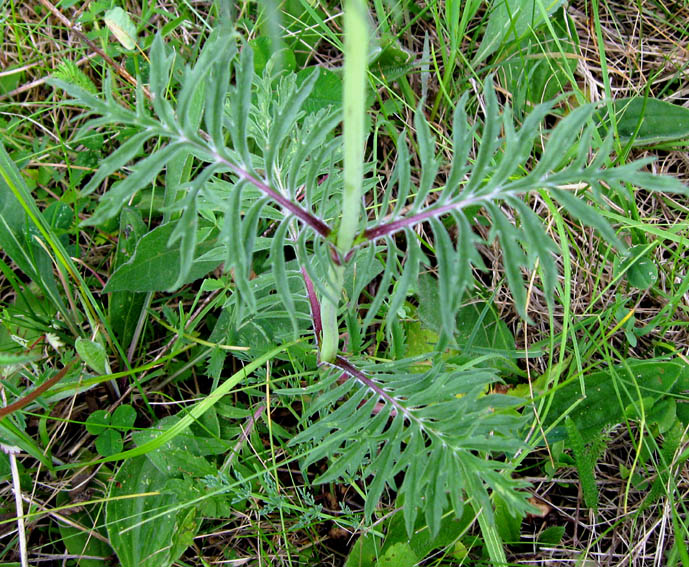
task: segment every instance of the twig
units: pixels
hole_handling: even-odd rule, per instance
[[[8,455],[10,463],[12,480],[17,516],[17,521],[19,545],[21,564],[22,567],[29,567],[23,509],[20,480],[16,459],[16,454],[21,451],[19,447],[11,446],[0,444],[0,450]]]
[[[39,2],[76,35],[92,50],[103,58],[106,63],[115,69],[120,76],[132,85],[136,87],[141,86],[144,94],[148,99],[153,99],[152,93],[147,87],[139,84],[137,81],[125,68],[110,57],[99,47],[84,34],[79,30],[54,6],[47,0],[39,0]]]
[[[45,381],[24,397],[7,406],[0,408],[0,419],[26,406],[40,396],[44,392],[50,388],[64,377],[76,362],[76,358],[68,364],[53,377]]]
[[[241,427],[242,432],[237,442],[228,457],[227,457],[220,470],[224,472],[230,467],[234,458],[239,452],[243,444],[247,441],[256,422],[265,410],[267,406],[261,404],[249,418],[246,424],[246,427]]]
[[[10,98],[42,85],[47,81],[48,77],[43,77],[24,84],[7,93],[0,95],[0,101]],[[100,54],[94,52],[83,57],[75,63],[78,67]],[[25,66],[29,68],[32,66]],[[1,77],[3,73],[0,73]],[[88,167],[83,169],[89,169]]]
[[[91,529],[51,509],[41,503],[24,496],[24,500],[38,507],[39,509],[60,522],[81,531],[87,535],[110,545],[110,540],[94,529]],[[79,508],[79,504],[75,504],[75,508]]]
[[[28,558],[25,529],[20,478],[15,455],[21,451],[20,447],[5,445],[0,442],[0,450],[8,455],[10,464],[12,480],[17,516],[18,537],[21,563],[21,567],[28,567]],[[0,389],[3,404],[6,404],[6,398],[4,388]]]

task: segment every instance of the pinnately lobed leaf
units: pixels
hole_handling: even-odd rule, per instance
[[[383,369],[369,366],[365,372],[340,358],[319,385],[325,392],[309,410],[311,416],[322,415],[290,442],[297,445],[308,442],[311,447],[303,467],[324,457],[331,460],[330,467],[318,482],[329,482],[342,475],[354,475],[359,467],[365,467],[364,476],[375,478],[369,487],[365,511],[370,517],[385,487],[397,488],[405,497],[404,519],[408,528],[414,525],[419,507],[423,504],[432,533],[436,533],[449,497],[457,516],[461,516],[465,491],[490,509],[488,487],[514,494],[508,504],[511,510],[525,510],[529,508],[524,498],[517,496],[515,490],[524,485],[497,471],[504,465],[480,458],[476,452],[493,451],[511,454],[520,447],[516,432],[523,419],[509,410],[521,401],[496,394],[484,395],[485,387],[497,379],[492,371],[477,368],[455,369],[438,364],[431,370],[421,374],[409,371],[411,360],[392,364]],[[400,471],[407,471],[402,484],[397,487],[393,479]],[[340,398],[348,400],[340,405],[331,405]],[[340,375],[345,382],[337,384]]]
[[[606,244],[623,248],[622,239],[601,213],[603,185],[610,194],[633,187],[687,193],[682,183],[641,171],[644,161],[608,168],[611,138],[596,152],[591,150],[594,110],[589,104],[574,110],[549,131],[542,131],[542,120],[552,111],[553,103],[537,105],[518,127],[508,106],[500,107],[491,77],[484,82],[482,120],[469,122],[465,95],[454,110],[452,139],[455,145],[447,178],[438,175],[446,170],[421,104],[413,117],[421,170],[411,172],[412,153],[405,132],[396,139],[397,162],[387,183],[365,180],[367,212],[351,245],[338,232],[344,212],[341,203],[343,159],[340,134],[341,108],[307,111],[319,75],[316,69],[302,80],[268,61],[260,77],[255,72],[252,51],[231,32],[216,31],[207,42],[194,65],[186,65],[181,91],[171,92],[173,53],[157,34],[150,52],[151,111],[139,100],[134,111],[118,103],[107,80],[104,100],[72,84],[55,82],[89,110],[102,116],[91,121],[86,128],[119,123],[136,132],[105,161],[85,190],[90,193],[119,168],[129,165],[129,175],[112,185],[86,224],[102,226],[167,171],[171,182],[164,200],[163,222],[139,240],[134,256],[112,274],[105,291],[152,291],[172,289],[201,277],[223,262],[232,289],[219,320],[225,326],[222,334],[249,343],[249,359],[267,351],[272,359],[285,349],[272,347],[295,336],[315,336],[314,349],[322,345],[321,303],[330,301],[338,338],[345,290],[347,334],[360,357],[339,354],[323,365],[318,382],[284,391],[280,395],[312,396],[304,409],[303,429],[290,442],[307,448],[303,469],[323,459],[331,466],[319,481],[358,477],[369,479],[364,513],[371,520],[386,489],[396,490],[404,499],[404,522],[410,535],[422,510],[432,533],[437,534],[448,508],[460,517],[466,500],[471,497],[484,525],[492,519],[491,494],[498,492],[507,509],[517,515],[529,510],[522,482],[510,477],[509,457],[521,448],[519,400],[488,390],[498,378],[495,370],[477,367],[474,360],[442,361],[437,352],[457,345],[457,318],[474,269],[485,268],[477,248],[498,243],[503,252],[505,278],[519,313],[527,317],[525,274],[538,261],[543,268],[545,296],[552,305],[556,277],[554,257],[557,247],[525,198],[532,193],[548,194],[576,221],[594,228]],[[196,525],[192,519],[165,513],[164,507],[176,503],[169,495],[109,503],[109,512],[129,529],[116,534],[112,524],[111,540],[124,566],[145,560],[131,546],[148,545],[142,538],[169,538],[177,522]],[[418,300],[428,268],[435,269],[441,307],[438,344],[415,358],[380,362],[364,355],[375,336],[387,337],[394,357],[404,357],[405,347],[400,322],[408,299]],[[145,478],[158,478],[145,458],[120,493],[149,490]],[[507,34],[506,3],[494,0],[489,24]],[[227,380],[193,411],[196,419],[230,387]],[[175,560],[178,554],[152,550],[160,566]],[[513,13],[518,34],[528,30],[525,12]],[[154,506],[164,506],[159,525],[140,520],[153,517]],[[422,241],[417,230],[427,222],[433,241]],[[494,49],[489,42],[478,51],[486,58]],[[480,233],[473,229],[479,220],[491,228]],[[365,202],[355,194],[357,207]]]

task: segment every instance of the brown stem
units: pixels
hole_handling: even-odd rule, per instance
[[[61,22],[66,26],[95,52],[103,58],[107,64],[114,68],[121,77],[134,86],[137,87],[137,81],[125,68],[110,57],[99,47],[84,34],[80,31],[54,6],[47,0],[39,0],[42,5],[47,9]],[[141,86],[146,97],[150,100],[154,97],[147,87]]]
[[[0,419],[26,406],[36,399],[44,392],[50,388],[64,377],[76,362],[76,360],[73,360],[53,377],[37,387],[31,393],[7,406],[0,408]]]

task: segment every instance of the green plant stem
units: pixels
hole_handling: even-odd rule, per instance
[[[477,516],[478,522],[484,539],[485,545],[493,567],[504,567],[508,565],[503,542],[493,519],[490,519],[485,510],[480,510]]]
[[[343,123],[344,145],[344,184],[341,219],[336,241],[336,246],[341,258],[350,250],[358,229],[362,196],[363,167],[365,135],[364,131],[367,70],[368,42],[367,7],[365,0],[347,0],[344,4],[344,30],[345,34],[344,51],[344,114]],[[323,332],[320,355],[321,361],[332,362],[337,354],[339,331],[337,320],[337,303],[341,295],[344,276],[344,266],[335,264],[330,271],[329,296],[323,298],[322,314]]]

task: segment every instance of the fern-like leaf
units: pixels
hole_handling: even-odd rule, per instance
[[[91,80],[73,61],[65,60],[54,70],[53,77],[66,83],[70,83],[94,95],[97,95],[97,89]]]
[[[485,393],[487,387],[498,378],[489,370],[474,368],[444,368],[440,363],[425,373],[413,372],[413,361],[370,367],[362,364],[362,371],[345,359],[339,357],[334,365],[321,379],[317,387],[322,391],[308,410],[308,415],[313,421],[291,443],[296,444],[308,443],[311,447],[302,466],[327,458],[331,461],[328,471],[319,478],[319,482],[329,482],[341,476],[355,476],[362,470],[362,477],[373,479],[368,487],[365,513],[370,518],[386,486],[405,496],[404,516],[407,527],[411,532],[420,507],[424,507],[431,530],[436,534],[449,499],[457,515],[461,515],[466,495],[476,498],[486,514],[491,515],[489,493],[498,489],[514,512],[529,508],[517,489],[525,485],[498,471],[505,468],[504,463],[483,458],[485,454],[513,454],[521,445],[516,434],[524,419],[511,409],[521,403],[515,397]],[[401,485],[396,487],[395,475],[405,472]]]
[[[530,192],[548,191],[572,217],[596,229],[608,244],[623,250],[624,244],[599,209],[607,207],[601,193],[627,192],[627,185],[662,191],[686,193],[688,189],[676,179],[652,175],[639,170],[648,162],[642,161],[615,167],[607,167],[612,140],[608,138],[595,155],[589,159],[593,129],[594,104],[581,106],[566,116],[549,132],[543,133],[547,143],[529,171],[528,163],[535,152],[543,119],[552,111],[553,103],[539,104],[526,118],[519,129],[515,128],[509,106],[504,106],[501,114],[490,77],[484,86],[485,119],[474,163],[468,161],[472,134],[476,129],[467,122],[466,97],[461,99],[454,113],[453,126],[454,152],[446,185],[436,182],[434,191],[430,189],[438,169],[430,132],[421,108],[417,109],[415,120],[421,163],[418,186],[413,187],[404,133],[397,140],[399,158],[382,199],[357,242],[357,246],[380,240],[386,242],[388,258],[395,255],[400,243],[390,237],[403,232],[409,247],[414,238],[413,227],[428,221],[433,231],[440,290],[444,308],[443,329],[445,335],[451,335],[455,314],[461,305],[461,296],[472,281],[466,276],[482,262],[472,250],[479,243],[490,245],[495,238],[502,248],[506,278],[519,313],[526,318],[526,299],[523,270],[533,268],[537,260],[543,269],[546,299],[551,302],[556,275],[553,255],[558,248],[546,233],[543,224],[523,200]],[[396,293],[404,294],[411,282],[401,278],[401,267],[387,262],[386,276],[373,303],[379,307],[390,292],[389,281],[396,281]],[[480,208],[490,216],[492,229],[487,239],[480,238],[470,228]],[[419,271],[408,262],[421,261],[421,256],[406,257],[405,273]],[[371,320],[368,316],[363,322],[362,334]],[[435,199],[426,199],[431,192],[435,193]]]
[[[300,82],[295,74],[275,72],[270,61],[261,77],[255,74],[251,49],[230,32],[213,32],[195,64],[185,66],[181,88],[171,73],[175,55],[157,35],[150,52],[150,105],[139,87],[130,106],[115,99],[111,77],[106,77],[103,98],[70,81],[52,81],[95,116],[85,129],[116,123],[136,132],[106,159],[83,191],[92,192],[117,170],[129,166],[129,175],[107,190],[87,224],[100,224],[118,214],[122,206],[166,171],[164,223],[174,223],[169,244],[180,242],[179,276],[173,287],[186,281],[200,237],[199,215],[220,234],[214,259],[222,258],[236,285],[221,317],[228,343],[251,345],[253,353],[292,334],[307,334],[310,322],[318,341],[322,330],[317,295],[338,306],[340,285],[331,285],[335,264],[345,265],[348,328],[359,352],[372,324],[384,325],[395,351],[402,351],[398,313],[428,262],[428,248],[436,260],[443,322],[437,351],[453,340],[455,317],[465,292],[472,284],[472,269],[484,267],[476,247],[497,241],[503,250],[506,278],[519,312],[527,316],[523,272],[541,263],[546,295],[555,290],[554,244],[523,198],[531,192],[548,192],[571,216],[596,229],[608,243],[621,247],[621,240],[600,211],[606,193],[628,192],[628,185],[656,190],[686,192],[681,183],[639,171],[645,162],[607,168],[612,141],[609,137],[593,156],[588,154],[595,129],[593,104],[574,109],[549,132],[541,132],[542,121],[552,110],[552,103],[538,105],[517,128],[508,105],[501,109],[490,78],[483,93],[484,124],[469,124],[466,96],[461,99],[453,115],[452,154],[446,179],[438,178],[444,166],[421,105],[413,118],[421,171],[413,172],[406,133],[397,138],[398,160],[381,197],[374,178],[365,180],[373,205],[352,250],[335,250],[342,184],[342,142],[336,130],[341,122],[341,109],[331,108],[309,115],[304,109],[317,79],[317,72]],[[365,510],[369,518],[387,487],[404,495],[406,528],[411,531],[421,505],[434,534],[449,503],[459,515],[467,497],[490,520],[490,494],[497,491],[515,515],[528,509],[518,481],[511,479],[505,462],[485,457],[511,456],[519,447],[517,399],[486,392],[497,377],[490,370],[439,363],[425,373],[417,372],[418,360],[372,366],[338,357],[313,387],[314,403],[305,409],[309,426],[292,441],[312,445],[303,466],[327,458],[332,465],[321,481],[359,474],[370,479]],[[472,227],[479,213],[492,222],[488,236],[480,236]],[[253,279],[254,253],[261,249],[263,264],[275,267]],[[432,243],[422,242],[414,228],[427,222],[433,234]],[[399,487],[394,478],[404,473]],[[366,315],[357,308],[366,303]]]
[[[249,279],[257,232],[267,229],[263,219],[272,218],[277,226],[270,229],[280,241],[268,249],[278,266],[278,292],[291,312],[293,325],[297,329],[294,304],[287,295],[283,265],[285,248],[293,245],[305,229],[327,238],[332,228],[322,219],[335,216],[336,201],[333,197],[340,175],[341,149],[334,132],[340,121],[339,113],[330,108],[305,118],[302,109],[317,80],[317,72],[298,85],[293,75],[272,75],[270,63],[263,77],[255,76],[252,51],[248,46],[238,49],[235,33],[215,31],[207,41],[194,65],[185,66],[182,85],[174,104],[168,99],[174,55],[158,34],[151,48],[150,90],[153,95],[151,112],[137,94],[135,110],[123,105],[113,97],[111,78],[106,79],[104,100],[76,84],[55,78],[51,81],[68,92],[76,102],[99,116],[87,123],[85,130],[116,123],[135,129],[135,133],[105,160],[83,191],[91,194],[109,176],[129,164],[130,175],[116,182],[102,198],[95,212],[84,224],[99,225],[118,214],[123,205],[149,184],[168,166],[169,185],[164,190],[165,222],[176,222],[169,245],[181,240],[179,275],[172,289],[184,282],[191,268],[198,227],[197,218],[204,210],[200,203],[215,202],[219,209],[220,243],[226,247],[226,268],[234,271],[238,288],[251,311],[256,307]],[[225,198],[219,199],[213,180],[218,173],[230,180]],[[314,282],[328,281],[329,260],[315,264]],[[158,148],[147,156],[145,147],[155,141]],[[303,224],[292,224],[295,217]],[[180,179],[190,180],[181,186]],[[326,251],[332,247],[324,241]]]

